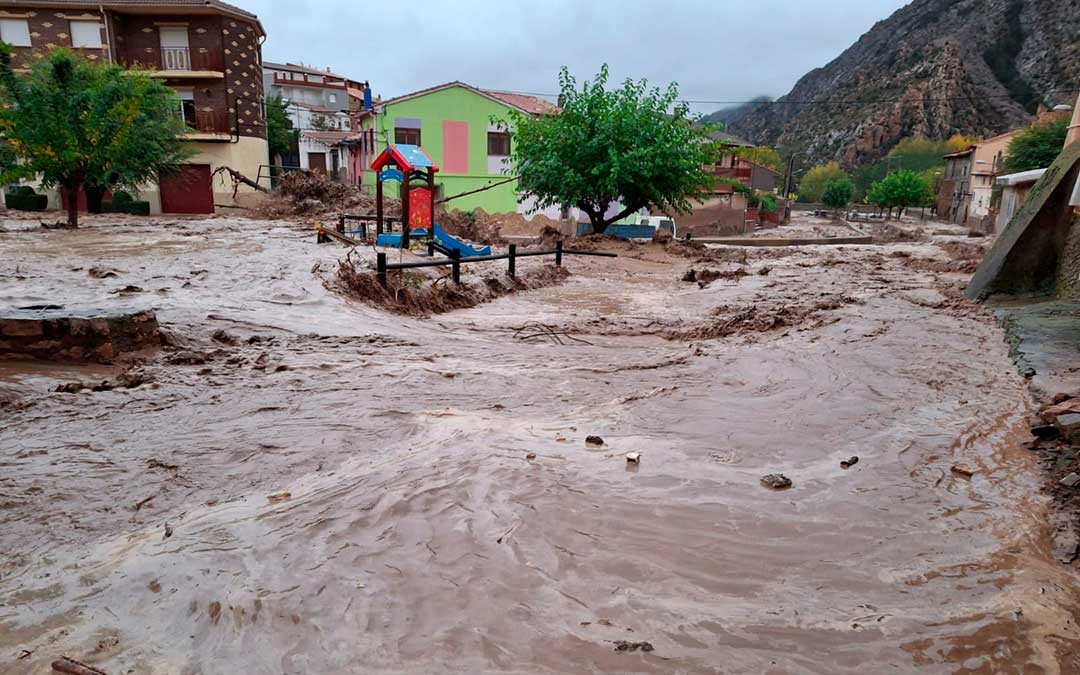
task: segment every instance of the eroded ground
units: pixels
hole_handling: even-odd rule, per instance
[[[41,673],[62,653],[112,673],[684,672],[689,673],[1075,673],[1077,586],[1071,571],[1053,560],[1034,457],[1021,448],[1031,399],[995,323],[956,297],[968,261],[938,245],[961,237],[875,246],[736,251],[726,248],[705,262],[648,246],[618,246],[618,260],[571,258],[566,282],[431,319],[404,318],[346,299],[322,284],[343,251],[292,224],[213,220],[44,232],[16,223],[0,234],[0,305],[151,306],[174,344],[140,367],[149,383],[99,392],[55,393],[57,384],[114,377],[116,369],[4,362],[0,372],[0,668],[4,673]],[[790,491],[770,492],[758,480],[781,471],[795,482]],[[681,281],[690,267],[724,272],[706,284]],[[90,267],[108,268],[117,276],[91,277]],[[603,436],[605,446],[586,446],[587,435]],[[627,465],[626,452],[641,452],[641,464]]]

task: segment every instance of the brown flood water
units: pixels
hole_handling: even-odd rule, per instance
[[[933,288],[963,277],[919,272],[891,252],[946,259],[933,243],[806,250],[748,263],[749,277],[699,286],[679,281],[690,262],[648,248],[623,249],[619,260],[570,258],[567,283],[426,320],[392,316],[328,292],[313,267],[330,270],[342,251],[293,226],[225,219],[158,226],[91,227],[79,232],[0,231],[0,306],[155,307],[164,328],[206,363],[169,366],[170,351],[148,361],[154,384],[95,393],[49,393],[58,382],[107,378],[109,369],[8,363],[0,365],[0,391],[23,398],[0,410],[0,672],[43,673],[60,654],[118,673],[1078,673],[1076,576],[1052,558],[1035,460],[1021,448],[1030,401],[996,325],[979,314],[951,306]],[[838,295],[845,298],[770,332],[739,332],[712,341],[668,340],[657,333],[701,327],[715,307],[749,305],[780,314]],[[542,321],[585,341],[514,338],[516,328]],[[769,492],[758,479],[780,471],[795,482],[787,492]],[[616,641],[650,642],[653,652],[616,651]],[[93,264],[117,270],[116,278],[91,279]],[[210,340],[219,328],[239,339],[235,346]],[[976,470],[969,480],[950,471],[954,463]],[[626,452],[642,452],[640,466],[627,466]],[[604,448],[584,444],[593,433],[606,439]],[[847,471],[839,463],[854,454],[861,460]]]

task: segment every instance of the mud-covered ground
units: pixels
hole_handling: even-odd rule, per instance
[[[153,307],[172,344],[138,368],[145,384],[102,391],[53,392],[62,383],[118,378],[120,367],[0,363],[0,672],[41,673],[61,654],[115,673],[906,673],[1070,673],[1079,670],[1075,575],[1053,558],[1035,457],[1022,447],[1032,402],[995,322],[958,298],[971,253],[959,232],[878,246],[755,250],[617,245],[619,259],[567,258],[571,276],[561,283],[430,318],[405,318],[351,299],[325,283],[343,250],[292,224],[219,219],[48,232],[11,222],[0,235],[0,306]],[[761,486],[761,476],[783,472],[795,485],[780,493]]]

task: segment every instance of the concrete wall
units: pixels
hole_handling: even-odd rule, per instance
[[[965,293],[971,299],[995,293],[1024,294],[1074,293],[1080,283],[1076,278],[1080,271],[1080,233],[1076,229],[1075,211],[1068,203],[1080,170],[1080,143],[1075,143],[1064,150],[1033,187],[1026,201],[996,240],[992,248],[984,258]]]

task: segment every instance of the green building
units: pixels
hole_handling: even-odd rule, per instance
[[[475,190],[507,179],[513,131],[493,123],[492,119],[509,120],[511,111],[535,115],[558,110],[553,104],[532,96],[479,89],[460,82],[452,82],[380,102],[360,115],[360,158],[364,171],[361,182],[366,190],[373,190],[376,178],[370,168],[371,161],[383,151],[388,143],[420,145],[439,166],[436,183],[437,197],[441,198]],[[507,213],[523,210],[518,203],[517,186],[515,181],[454,200],[449,206],[465,211],[480,208],[490,213]]]

